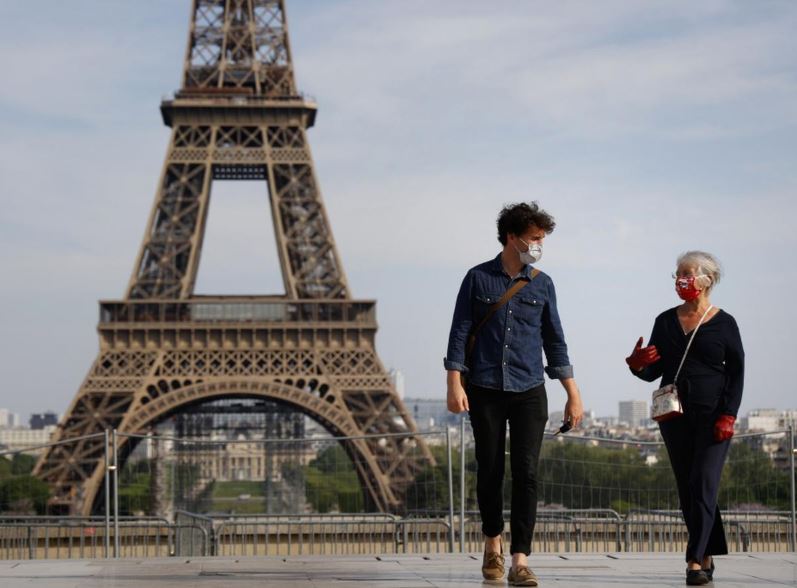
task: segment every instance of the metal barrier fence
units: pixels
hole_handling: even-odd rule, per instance
[[[0,559],[56,559],[118,557],[162,557],[174,555],[178,535],[189,530],[203,531],[185,523],[173,522],[156,517],[121,517],[114,529],[118,529],[118,533],[107,534],[103,517],[16,516],[0,518]]]
[[[448,551],[450,524],[444,519],[425,518],[421,519],[403,518],[388,514],[341,515],[335,514],[296,515],[226,516],[207,517],[179,511],[177,520],[203,525],[207,532],[208,543],[203,545],[196,542],[181,544],[176,555],[195,556],[201,552],[219,556],[302,555],[341,555],[387,553],[427,553]]]
[[[346,493],[354,477],[351,457],[338,449],[345,438],[226,440],[215,443],[163,436],[125,436],[146,449],[144,458],[127,457],[127,464],[121,468],[120,433],[106,431],[106,487],[99,501],[99,517],[59,517],[34,515],[42,483],[24,474],[4,475],[0,466],[0,559],[272,555],[470,552],[482,551],[483,538],[475,501],[475,474],[472,441],[463,419],[461,429],[422,433],[431,446],[439,464],[419,473],[408,494],[408,509],[403,513],[312,512],[360,504]],[[659,441],[570,437],[546,444],[549,449],[541,458],[541,494],[546,504],[539,509],[532,551],[542,552],[684,551],[687,537],[673,488],[661,482],[671,478],[668,463],[653,465],[628,456],[640,451],[649,457],[662,449]],[[760,435],[736,435],[734,443],[751,441],[759,445],[778,436],[788,437],[789,469],[782,475],[773,470],[764,453],[746,449],[732,453],[725,470],[746,478],[734,486],[734,479],[723,484],[736,494],[723,497],[727,504],[741,504],[748,497],[785,505],[787,509],[724,509],[722,514],[731,551],[794,551],[797,534],[795,519],[794,437],[791,429]],[[288,446],[304,447],[292,457],[283,456],[269,466],[275,482],[237,480],[204,482],[199,468],[231,451],[241,463],[262,454],[267,447]],[[178,498],[202,495],[208,505],[227,512],[199,513],[176,508]],[[161,514],[156,494],[172,496],[168,516],[147,516],[147,508]],[[604,453],[578,448],[597,444],[634,449]],[[0,459],[16,465],[24,450],[0,452]],[[253,496],[240,492],[265,485],[272,494]],[[648,487],[619,481],[645,477]],[[345,489],[344,495],[329,497],[330,487]],[[179,477],[186,471],[192,474],[190,485]],[[2,485],[10,479],[16,495]],[[299,505],[304,510],[279,512]],[[256,507],[277,512],[249,511]],[[619,508],[597,507],[605,502]],[[572,508],[581,502],[589,508]],[[290,484],[300,482],[299,492]]]

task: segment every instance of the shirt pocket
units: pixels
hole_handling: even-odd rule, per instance
[[[523,321],[532,324],[539,324],[541,321],[541,317],[545,302],[544,298],[528,295],[516,297],[517,302],[514,306],[517,310],[518,318]]]
[[[500,300],[502,294],[480,293],[474,295],[474,321],[478,324],[487,314],[491,306],[492,306]]]

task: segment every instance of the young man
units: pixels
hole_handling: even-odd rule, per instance
[[[574,427],[581,422],[583,410],[558,313],[553,280],[532,266],[540,260],[544,238],[555,228],[554,219],[534,202],[509,205],[498,216],[498,238],[504,248],[497,257],[470,269],[464,279],[457,298],[444,366],[447,371],[447,406],[452,413],[468,411],[476,445],[477,475],[477,496],[485,539],[482,573],[486,580],[501,580],[504,575],[502,497],[506,428],[507,421],[510,429],[510,458],[512,475],[511,532],[512,565],[508,577],[509,584],[517,586],[537,586],[537,578],[527,565],[536,516],[538,462],[548,411],[544,374],[561,381],[568,397],[564,412],[565,421]],[[543,369],[543,350],[549,364]],[[512,296],[502,301],[506,293]]]

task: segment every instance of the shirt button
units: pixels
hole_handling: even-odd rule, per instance
[[[511,331],[511,328],[509,327],[508,326],[507,331]]]
[[[507,344],[506,343],[505,348],[509,348],[509,345]]]
[[[503,362],[503,365],[506,366],[507,364],[507,362]]]
[[[513,312],[510,308],[509,313],[509,314],[513,314],[511,313]]]

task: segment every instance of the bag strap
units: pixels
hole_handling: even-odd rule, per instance
[[[701,318],[698,324],[693,331],[691,336],[688,342],[683,356],[673,381],[677,383],[677,380],[686,358],[686,356],[697,332],[702,323],[706,317],[713,307],[711,304],[704,313]]]
[[[502,307],[518,292],[539,274],[541,270],[534,268],[531,273],[529,280],[523,279],[519,280],[509,287],[503,295],[497,302],[490,306],[486,314],[469,336],[466,351],[466,360],[470,355],[475,345],[476,337],[479,332],[495,313]]]

